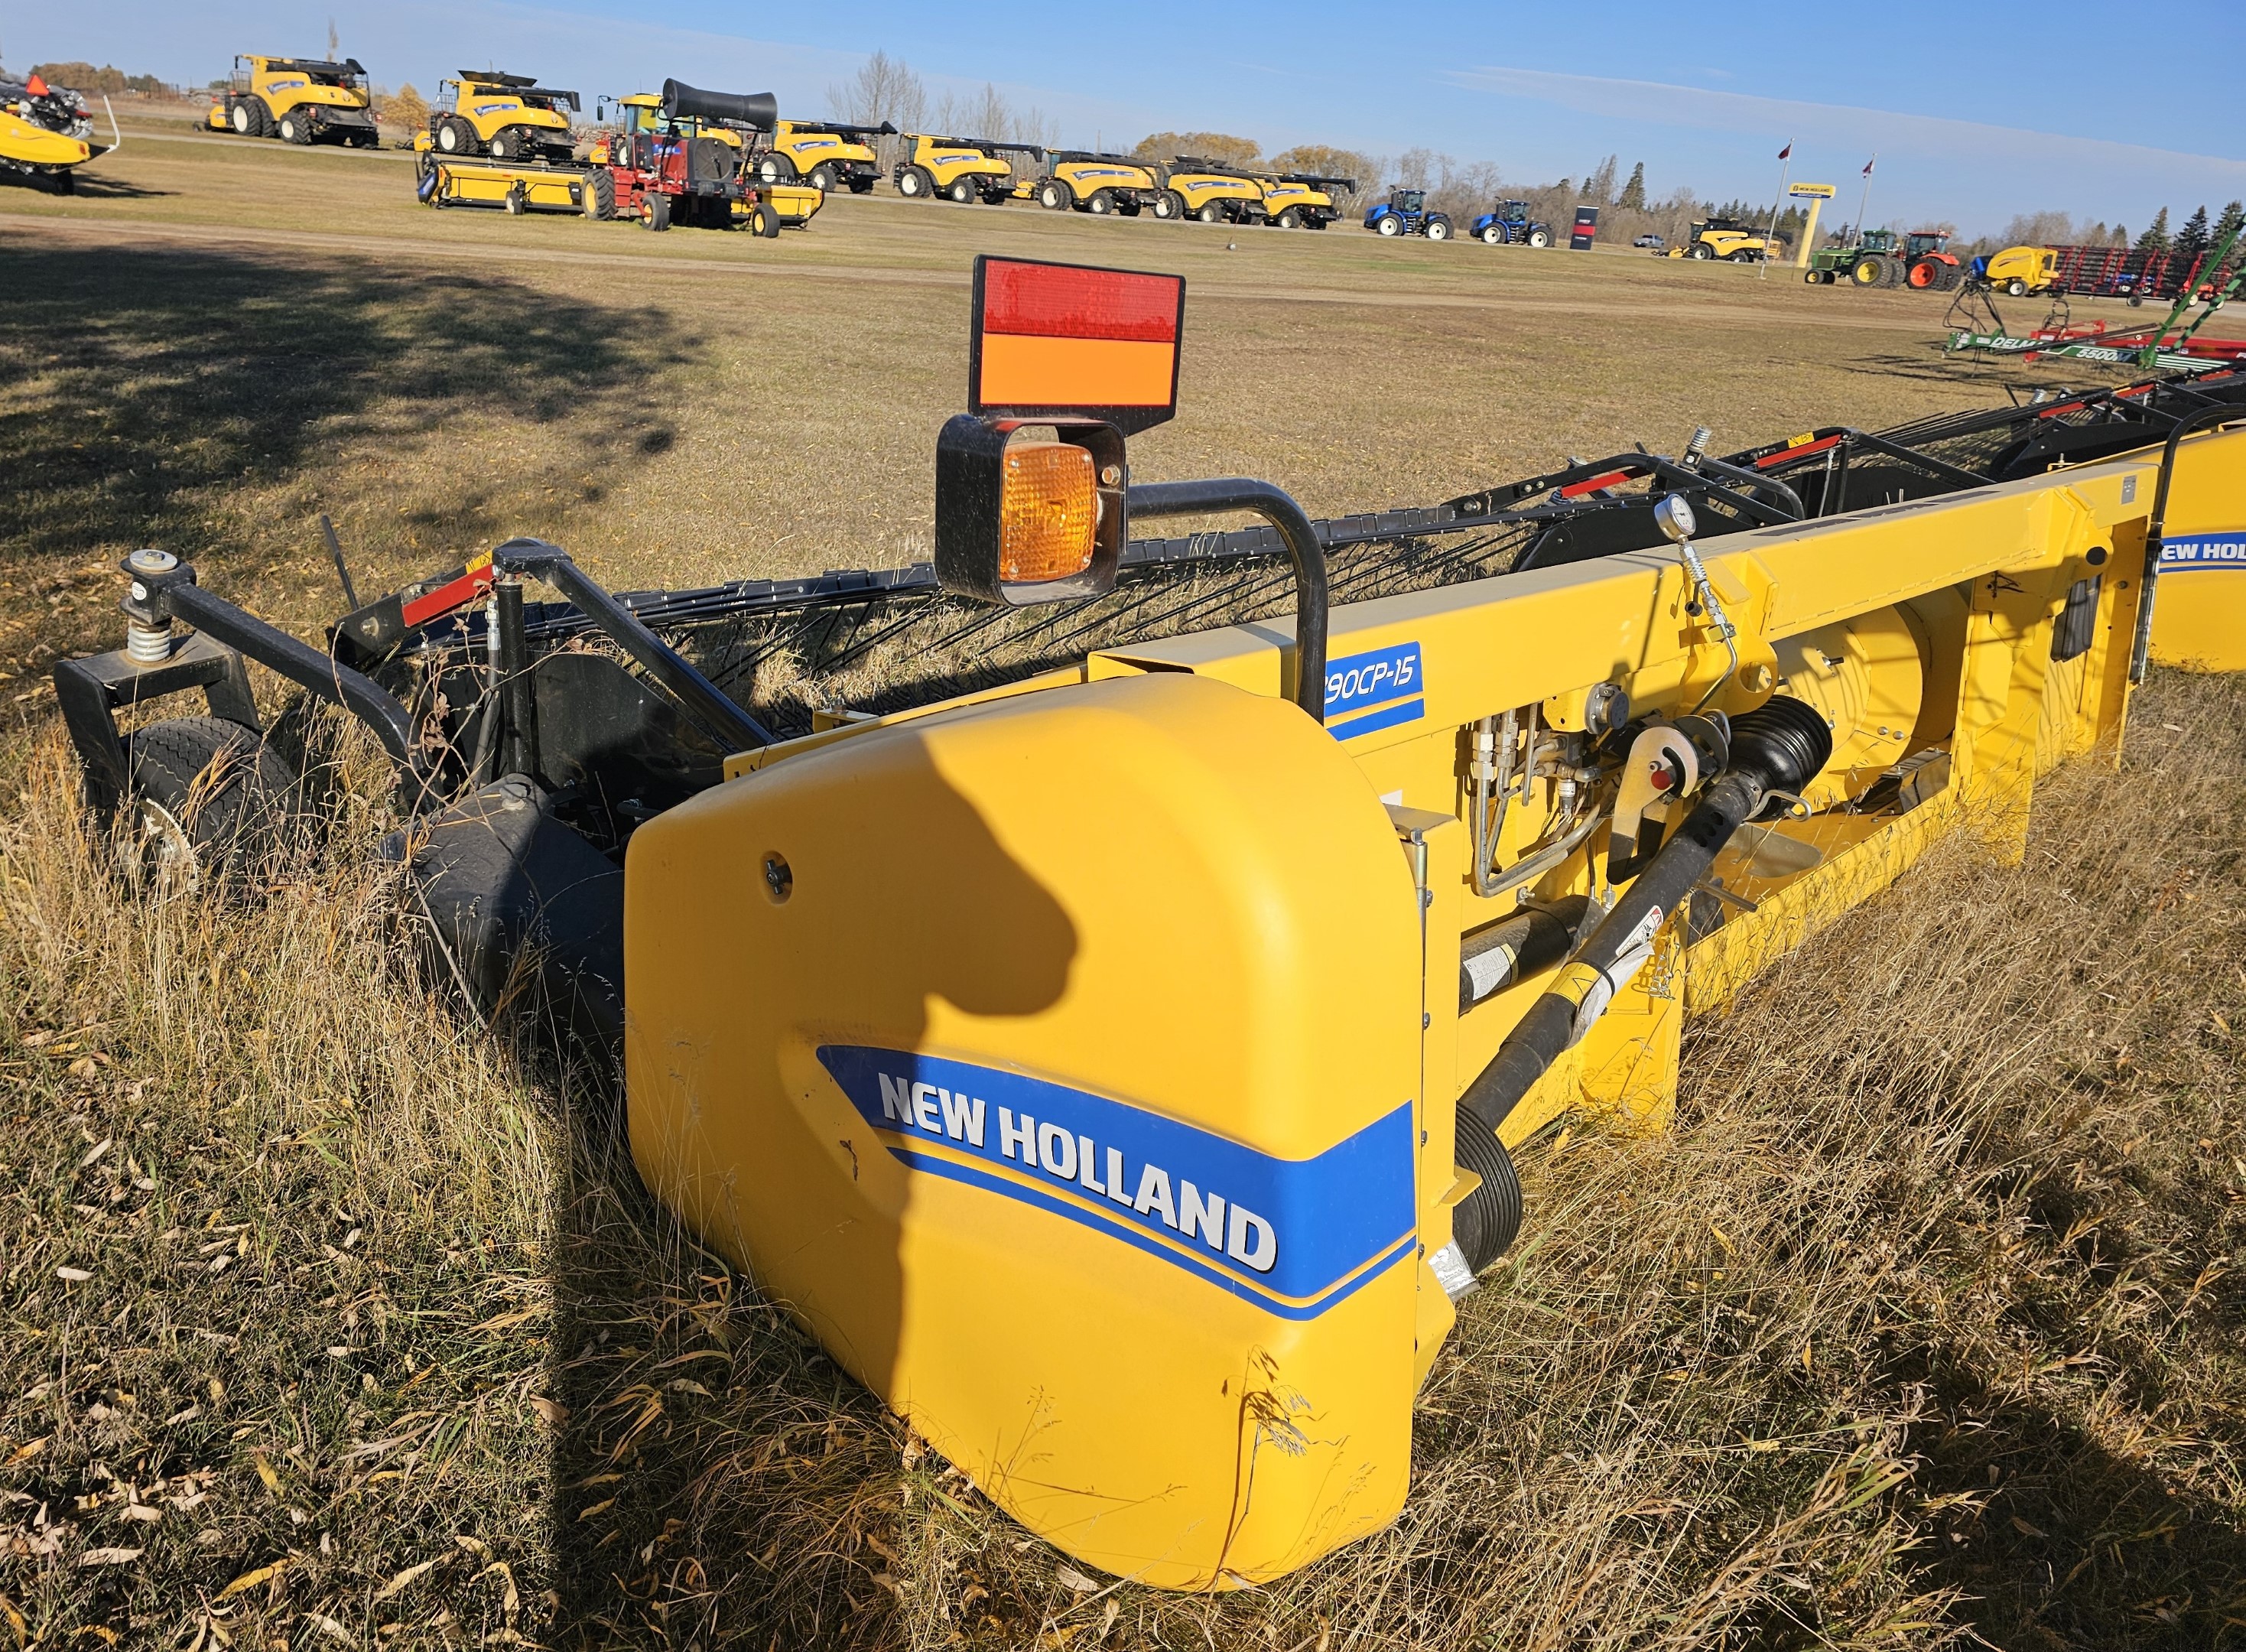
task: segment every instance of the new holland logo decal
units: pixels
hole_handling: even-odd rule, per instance
[[[875,1047],[827,1044],[816,1052],[822,1065],[894,1157],[914,1171],[964,1183],[1096,1228],[1286,1318],[1314,1318],[1414,1251],[1412,1109],[1409,1101],[1310,1159],[1286,1160],[1149,1110],[1014,1072]]]

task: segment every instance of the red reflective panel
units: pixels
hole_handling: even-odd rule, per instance
[[[983,330],[987,333],[1167,343],[1176,343],[1183,282],[1182,276],[990,259],[983,261]]]

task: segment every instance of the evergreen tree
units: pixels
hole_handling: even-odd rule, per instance
[[[2169,249],[2171,238],[2168,228],[2168,209],[2164,206],[2156,214],[2152,222],[2135,242],[2134,250],[2142,253],[2163,253]]]
[[[2211,241],[2219,242],[2246,227],[2246,203],[2235,200],[2224,207],[2212,230]]]
[[[1642,160],[1635,164],[1632,173],[1622,190],[1618,204],[1624,210],[1643,211],[1646,209],[1646,200],[1644,177],[1644,165]]]
[[[2196,208],[2176,235],[2174,243],[2174,250],[2180,258],[2189,260],[2205,252],[2209,245],[2208,214],[2203,204]]]

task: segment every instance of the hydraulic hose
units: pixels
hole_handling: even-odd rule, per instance
[[[1657,932],[1700,881],[1739,827],[1764,812],[1773,792],[1797,793],[1821,770],[1832,753],[1831,734],[1822,717],[1798,700],[1775,696],[1763,706],[1732,721],[1730,768],[1705,788],[1698,802],[1510,1033],[1487,1066],[1470,1083],[1459,1099],[1456,1129],[1460,1164],[1474,1169],[1482,1138],[1494,1138],[1508,1116],[1562,1055],[1581,1039],[1650,954]],[[1490,1247],[1508,1224],[1475,1207],[1482,1190],[1477,1189],[1454,1212],[1457,1241],[1475,1274],[1495,1260],[1501,1249]]]

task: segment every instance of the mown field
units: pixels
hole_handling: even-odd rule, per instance
[[[2140,700],[2127,758],[2053,777],[2020,867],[1949,849],[1689,1037],[1679,1130],[1650,1144],[1569,1127],[1523,1155],[1531,1227],[1508,1266],[1472,1299],[1422,1400],[1414,1499],[1396,1527],[1269,1590],[1194,1601],[1082,1575],[998,1514],[650,1204],[618,1154],[606,1084],[461,1026],[405,958],[395,889],[364,853],[385,824],[375,786],[345,797],[328,853],[284,867],[252,905],[127,901],[85,838],[44,675],[55,657],[117,639],[115,558],[143,543],[192,556],[207,582],[310,636],[341,607],[315,521],[333,515],[364,589],[436,570],[509,533],[541,534],[625,587],[899,562],[926,555],[933,431],[962,397],[969,258],[984,249],[1183,270],[1190,287],[1182,417],[1133,445],[1139,477],[1263,473],[1322,513],[1430,501],[1555,462],[1716,429],[1719,449],[1834,421],[1874,427],[2064,377],[1944,363],[1936,299],[1807,289],[1784,273],[1257,231],[847,198],[781,241],[418,208],[403,160],[137,133],[73,201],[0,189],[0,703],[11,715],[0,753],[0,1632],[25,1645],[1244,1648],[2209,1648],[2245,1627],[2243,1093],[2235,1028],[2246,1027],[2246,690],[2162,675]]]

